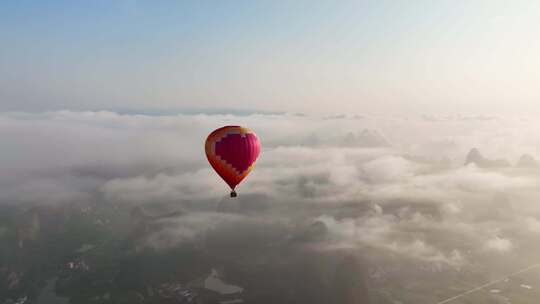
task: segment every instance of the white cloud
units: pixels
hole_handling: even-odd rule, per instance
[[[540,234],[540,222],[538,219],[529,216],[525,218],[525,222],[526,226],[529,230],[530,231],[537,234]]]
[[[237,222],[235,215],[215,214],[215,207],[228,192],[227,186],[208,166],[203,149],[203,142],[209,132],[222,125],[235,123],[248,126],[258,133],[263,145],[263,151],[254,171],[238,188],[240,197],[255,198],[251,201],[236,201],[235,212],[240,213],[251,206],[259,206],[250,210],[253,222],[279,218],[279,223],[293,230],[299,222],[319,220],[327,225],[328,235],[320,245],[325,248],[346,248],[358,252],[367,247],[381,256],[389,255],[431,263],[458,267],[491,252],[518,252],[529,245],[531,236],[540,232],[540,224],[536,218],[540,213],[538,184],[540,172],[509,169],[491,170],[463,165],[463,158],[470,148],[477,147],[489,157],[514,159],[522,153],[538,156],[538,141],[532,134],[540,129],[536,122],[499,118],[495,120],[475,120],[452,119],[437,122],[418,119],[400,119],[384,117],[366,117],[360,119],[305,117],[290,115],[184,115],[162,116],[122,115],[110,112],[74,112],[65,111],[38,114],[0,113],[0,203],[64,203],[105,199],[106,203],[131,205],[190,202],[184,206],[188,216],[164,223],[160,230],[148,237],[148,243],[160,247],[198,238],[216,222]],[[377,130],[390,141],[392,147],[364,147],[336,144],[350,132],[358,135],[363,129]],[[510,238],[492,237],[496,228]]]
[[[485,242],[485,246],[487,250],[495,251],[497,252],[504,253],[508,252],[512,250],[513,246],[512,242],[508,239],[497,236],[490,239],[489,239]]]
[[[172,202],[181,200],[202,199],[212,197],[214,193],[218,192],[219,188],[213,180],[213,176],[209,169],[202,169],[192,173],[187,173],[176,175],[169,175],[161,173],[151,177],[140,176],[114,179],[106,182],[101,189],[107,199],[113,202],[118,201],[138,204],[156,202]]]
[[[370,161],[362,165],[361,169],[364,177],[369,181],[376,184],[387,182],[403,182],[412,177],[414,173],[414,165],[410,162],[399,156],[384,156],[371,161]]]
[[[318,218],[319,221],[325,223],[330,233],[335,235],[335,239],[337,243],[329,243],[330,248],[356,248],[366,246],[375,247],[392,254],[429,263],[441,263],[455,267],[460,267],[466,261],[458,249],[453,249],[446,254],[433,246],[426,243],[427,241],[412,237],[404,238],[397,233],[403,226],[403,221],[394,216],[377,214],[366,218],[356,219],[346,219],[339,221],[331,217],[325,216]]]

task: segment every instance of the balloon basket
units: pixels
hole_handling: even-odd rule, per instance
[[[230,197],[232,198],[237,197],[237,193],[233,190],[232,192],[231,190]]]

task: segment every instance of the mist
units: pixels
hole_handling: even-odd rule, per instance
[[[436,303],[475,286],[536,263],[540,233],[539,183],[540,169],[537,164],[540,124],[532,117],[474,117],[448,116],[392,117],[361,115],[316,116],[293,114],[265,114],[235,115],[183,114],[164,116],[124,115],[113,112],[83,112],[62,111],[38,113],[3,113],[0,117],[0,206],[5,210],[17,209],[19,220],[14,229],[19,231],[13,243],[3,236],[3,243],[23,251],[49,232],[47,216],[66,218],[93,213],[94,222],[119,238],[129,241],[135,253],[150,252],[161,255],[173,255],[183,248],[202,250],[209,266],[219,269],[220,277],[243,287],[242,300],[252,304],[277,300],[283,303],[329,303],[339,298],[339,303]],[[255,170],[237,189],[239,198],[229,199],[226,185],[211,169],[204,156],[203,140],[214,128],[232,123],[248,126],[259,135],[263,148]],[[512,296],[535,292],[536,277],[521,278],[513,283]],[[1,275],[9,281],[15,266],[3,263]],[[501,293],[476,294],[481,299],[501,300]],[[39,229],[31,225],[32,214],[40,220]],[[180,276],[191,277],[200,275],[198,270]],[[114,210],[114,215],[103,215],[100,210]],[[1,228],[5,231],[12,229],[6,222]],[[522,283],[534,289],[520,288]],[[7,292],[16,293],[16,285]]]

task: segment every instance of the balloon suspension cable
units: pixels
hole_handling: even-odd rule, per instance
[[[232,190],[230,194],[230,197],[235,198],[233,197],[237,197],[237,192],[236,194],[235,190]]]

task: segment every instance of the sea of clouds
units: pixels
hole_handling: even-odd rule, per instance
[[[250,227],[259,225],[287,230],[293,239],[314,251],[348,251],[356,253],[373,265],[378,265],[376,277],[412,265],[431,270],[493,269],[494,275],[536,262],[540,232],[540,168],[481,168],[473,164],[464,165],[467,152],[476,146],[487,158],[503,158],[514,164],[522,154],[540,155],[540,124],[532,117],[472,117],[452,116],[394,117],[343,115],[323,117],[294,114],[210,115],[205,114],[152,116],[146,115],[124,115],[112,112],[83,112],[59,111],[43,113],[0,113],[0,203],[35,204],[63,204],[100,201],[107,204],[122,206],[177,206],[183,215],[160,220],[160,228],[146,239],[146,245],[164,249],[194,239],[217,227]],[[239,197],[235,200],[228,198],[228,189],[207,163],[203,149],[206,136],[213,130],[227,124],[247,126],[257,133],[262,143],[262,151],[254,171],[238,188]]]

